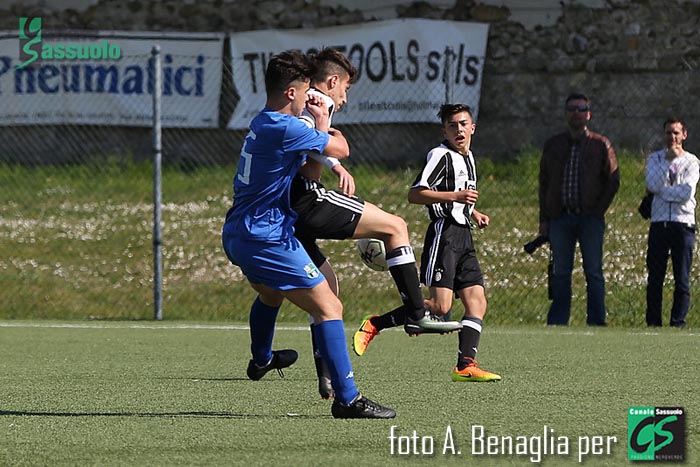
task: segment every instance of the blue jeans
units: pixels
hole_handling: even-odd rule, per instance
[[[603,218],[590,215],[564,213],[559,218],[551,220],[549,226],[549,238],[553,256],[552,301],[547,318],[547,325],[568,325],[570,314],[572,290],[571,282],[575,249],[577,241],[580,245],[587,288],[587,325],[605,325],[606,320],[605,297],[605,283],[602,270],[603,242],[605,227],[605,222]]]
[[[690,305],[690,284],[689,278],[695,242],[695,229],[676,222],[653,222],[650,226],[646,261],[648,270],[646,322],[648,326],[662,326],[662,302],[663,286],[669,254],[671,255],[674,281],[674,291],[670,322],[670,326],[684,327],[686,323],[685,319]]]

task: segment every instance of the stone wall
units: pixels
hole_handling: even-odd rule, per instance
[[[670,113],[679,114],[688,121],[691,132],[689,145],[692,149],[693,129],[700,129],[700,16],[699,3],[670,0],[608,0],[604,9],[578,8],[575,3],[566,3],[559,21],[552,26],[527,29],[509,19],[509,9],[482,4],[474,0],[457,0],[452,8],[435,8],[425,1],[397,7],[397,17],[415,17],[491,23],[483,83],[479,127],[475,143],[477,149],[492,155],[514,155],[525,146],[539,147],[547,136],[562,127],[564,97],[573,90],[585,92],[592,98],[593,118],[590,127],[609,136],[615,145],[633,149],[644,149],[659,142],[661,121]],[[243,1],[207,0],[102,0],[84,9],[49,10],[22,1],[0,11],[0,29],[16,29],[18,16],[42,15],[45,29],[83,29],[173,31],[222,31],[229,32],[277,28],[281,29],[323,27],[370,21],[361,11],[321,5],[317,0],[259,0]]]

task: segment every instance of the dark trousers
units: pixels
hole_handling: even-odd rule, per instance
[[[602,267],[605,222],[603,218],[590,215],[564,213],[560,217],[550,221],[549,236],[553,259],[552,296],[552,301],[547,318],[547,325],[568,325],[572,298],[572,275],[576,243],[580,245],[587,288],[587,325],[606,325],[605,290],[605,284]]]
[[[646,264],[648,269],[646,322],[648,326],[662,326],[662,302],[663,286],[669,254],[671,258],[674,281],[673,305],[671,311],[670,326],[684,327],[690,303],[690,289],[689,278],[695,242],[695,228],[678,222],[652,222],[650,226]]]

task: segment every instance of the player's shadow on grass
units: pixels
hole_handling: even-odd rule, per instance
[[[182,380],[196,382],[201,382],[199,381],[208,382],[222,382],[241,381],[245,381],[247,382],[251,380],[246,377],[225,377],[217,378],[209,377],[211,378],[188,377],[162,377],[154,379],[175,380]]]
[[[178,412],[58,412],[36,411],[16,411],[0,410],[0,416],[52,417],[128,417],[161,418],[210,418],[233,419],[260,418],[291,418],[314,419],[328,418],[331,415],[278,414],[280,415],[270,414],[242,414],[227,412],[192,411]]]

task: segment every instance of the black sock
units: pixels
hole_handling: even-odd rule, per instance
[[[468,316],[464,316],[462,320],[462,329],[459,335],[459,348],[457,364],[458,370],[461,370],[471,363],[475,361],[478,349],[482,327],[482,320],[478,318]]]
[[[324,363],[317,345],[315,334],[315,324],[310,324],[311,332],[312,347],[315,365],[316,366],[317,376],[320,377],[324,375]]]
[[[405,319],[406,313],[405,306],[401,306],[396,308],[395,309],[380,316],[375,317],[370,320],[372,324],[376,327],[378,331],[389,328],[403,325],[405,323]]]
[[[415,320],[421,319],[424,315],[424,301],[418,276],[413,251],[410,246],[401,246],[387,253],[387,262],[391,274],[396,284],[406,309],[406,315]]]

